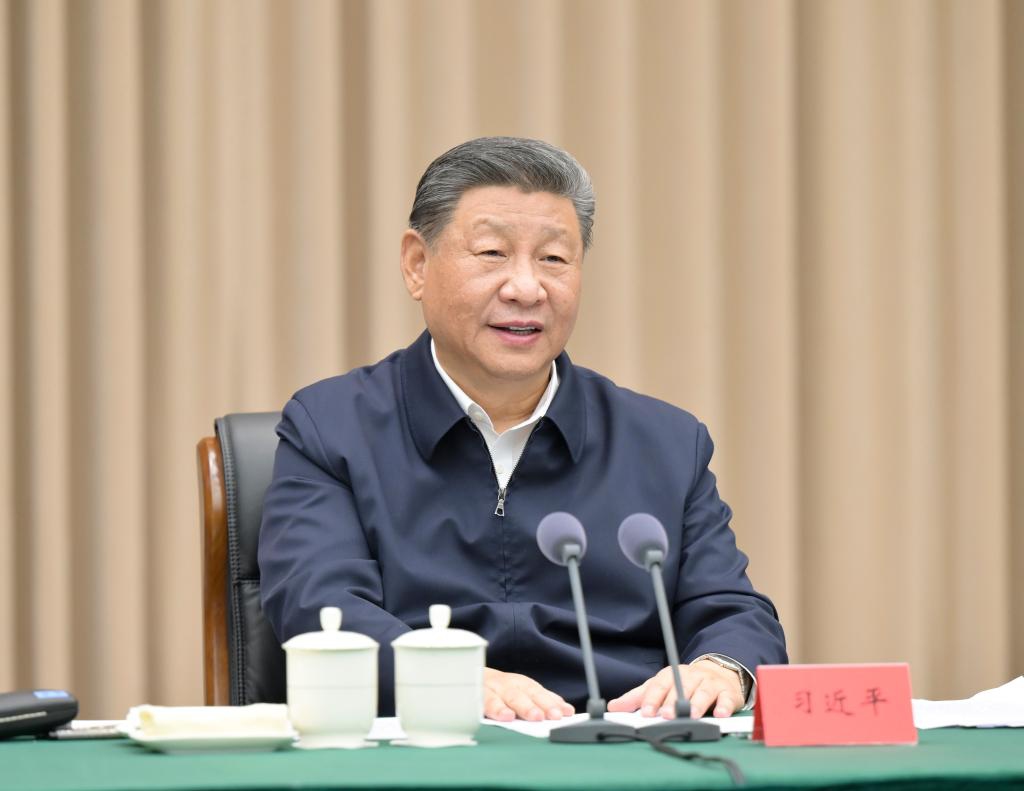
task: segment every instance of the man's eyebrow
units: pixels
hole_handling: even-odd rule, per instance
[[[555,238],[567,238],[571,235],[567,229],[560,225],[554,225],[552,226],[547,226],[545,229],[547,236]]]

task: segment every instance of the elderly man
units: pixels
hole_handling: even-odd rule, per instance
[[[586,689],[568,578],[541,555],[534,540],[537,524],[549,511],[570,511],[586,525],[589,547],[582,572],[599,680],[611,710],[671,715],[674,696],[649,577],[622,557],[615,538],[622,518],[635,512],[651,512],[667,527],[670,544],[664,572],[693,715],[727,716],[754,701],[752,670],[757,664],[786,662],[783,633],[771,601],[753,590],[729,525],[731,514],[708,467],[713,447],[706,428],[687,412],[630,391],[572,363],[564,350],[576,320],[595,204],[588,174],[569,154],[540,140],[484,138],[461,144],[432,162],[421,179],[401,246],[401,270],[408,292],[421,303],[427,330],[411,345],[370,366],[300,389],[284,408],[272,483],[266,495],[259,553],[263,609],[280,640],[317,628],[320,606],[341,605],[346,629],[368,634],[380,643],[380,710],[393,710],[392,640],[410,628],[425,627],[428,603],[451,604],[454,624],[488,639],[484,713],[494,719],[559,719],[586,701]]]

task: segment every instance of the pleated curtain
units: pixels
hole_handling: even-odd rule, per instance
[[[120,717],[130,704],[201,702],[199,531],[194,446],[221,413],[278,409],[299,386],[376,360],[415,339],[423,320],[398,277],[398,245],[418,177],[433,157],[471,136],[502,134],[541,137],[570,150],[591,171],[598,197],[594,248],[585,261],[583,310],[568,350],[577,362],[692,411],[708,425],[717,447],[712,464],[756,586],[774,598],[798,662],[910,661],[915,696],[958,697],[1003,682],[1024,670],[1024,6],[1020,0],[520,0],[293,0],[5,0],[0,18],[0,690],[40,685],[73,689],[87,717]]]

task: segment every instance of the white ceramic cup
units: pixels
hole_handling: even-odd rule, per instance
[[[340,748],[351,749],[377,745],[365,739],[372,727],[377,708],[378,644],[366,635],[340,631],[341,609],[334,607],[324,607],[320,612],[322,631],[298,635],[284,644],[287,655],[287,692],[289,717],[300,738],[295,746],[304,749]]]
[[[431,628],[413,631],[401,636],[392,643],[395,652],[396,710],[407,739],[403,743],[413,746],[434,747],[475,744],[474,738],[483,716],[483,676],[486,641],[471,632],[448,628],[451,612],[447,605],[432,605],[429,611]]]

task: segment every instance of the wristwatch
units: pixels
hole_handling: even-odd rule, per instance
[[[752,679],[749,673],[740,663],[718,654],[705,654],[694,659],[690,664],[705,660],[710,661],[724,668],[734,671],[739,677],[742,696],[745,703],[748,698],[751,690],[752,683]]]

